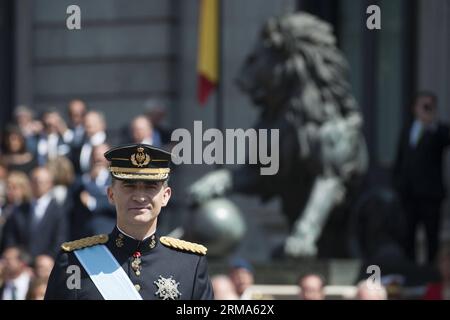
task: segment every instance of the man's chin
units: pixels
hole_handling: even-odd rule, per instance
[[[139,213],[141,214],[137,214],[131,217],[130,221],[132,224],[139,225],[151,223],[151,222],[153,219],[151,214],[149,213]]]
[[[147,215],[143,214],[139,215],[137,215],[133,217],[132,217],[131,221],[135,222],[136,223],[148,223],[151,219],[151,217]]]

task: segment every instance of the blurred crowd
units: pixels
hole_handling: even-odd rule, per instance
[[[143,109],[143,113],[133,118],[126,127],[119,129],[119,134],[112,134],[108,129],[104,114],[96,110],[89,109],[82,100],[69,101],[65,115],[56,109],[48,109],[38,115],[30,108],[21,105],[15,108],[13,121],[1,129],[0,170],[0,299],[43,299],[48,277],[61,244],[66,241],[101,233],[109,233],[115,225],[115,209],[108,201],[106,189],[110,182],[108,163],[103,155],[112,145],[127,143],[145,143],[165,149],[170,149],[170,130],[165,127],[166,107],[162,102],[149,99]]]
[[[268,285],[258,284],[255,269],[248,260],[241,258],[232,259],[229,264],[227,272],[213,275],[211,279],[216,300],[235,300],[239,299],[266,300],[286,299],[291,300],[384,300],[450,300],[450,243],[445,243],[440,249],[438,254],[437,267],[439,274],[439,280],[430,282],[416,288],[409,288],[405,287],[401,277],[393,275],[380,275],[380,278],[368,276],[358,279],[354,285],[331,285],[323,274],[314,271],[301,273],[296,282],[289,285]]]

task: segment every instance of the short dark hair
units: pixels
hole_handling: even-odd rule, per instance
[[[18,257],[20,261],[29,266],[32,264],[32,258],[31,256],[23,246],[13,245],[9,246],[7,246],[3,251],[3,255],[7,250],[11,250],[10,249],[18,251]]]
[[[54,107],[50,107],[41,112],[40,117],[42,120],[46,115],[55,113],[59,115],[60,115],[60,112],[58,108]]]
[[[297,284],[300,286],[304,278],[312,276],[318,277],[321,281],[322,285],[323,288],[326,284],[326,280],[325,276],[319,273],[312,272],[309,272],[302,274],[298,277]]]
[[[421,90],[423,91],[419,91],[416,95],[414,100],[415,104],[419,98],[426,97],[430,97],[433,101],[436,106],[438,100],[437,96],[434,92],[427,90]]]
[[[26,141],[24,136],[20,129],[17,125],[12,124],[8,124],[5,129],[3,133],[3,135],[1,143],[1,148],[2,152],[7,153],[11,152],[10,151],[9,141],[8,140],[11,135],[15,135],[19,136],[20,139],[22,144],[19,153],[23,153],[27,151]]]

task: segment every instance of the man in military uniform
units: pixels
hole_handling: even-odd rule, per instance
[[[146,300],[157,299],[213,299],[212,287],[207,271],[206,248],[201,245],[173,238],[160,236],[157,230],[157,221],[161,208],[167,205],[171,195],[171,189],[167,184],[170,171],[171,153],[143,144],[133,144],[114,148],[105,153],[105,157],[110,161],[110,170],[113,180],[108,190],[108,199],[117,209],[117,225],[109,235],[99,235],[65,243],[61,246],[62,250],[57,259],[49,280],[45,299],[103,299],[107,300],[118,299]]]

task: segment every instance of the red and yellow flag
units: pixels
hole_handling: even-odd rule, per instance
[[[198,77],[198,98],[201,105],[205,104],[209,95],[215,88],[217,86],[219,74],[218,49],[219,42],[218,27],[219,20],[218,3],[221,0],[200,0],[199,29],[198,63],[197,67]]]

